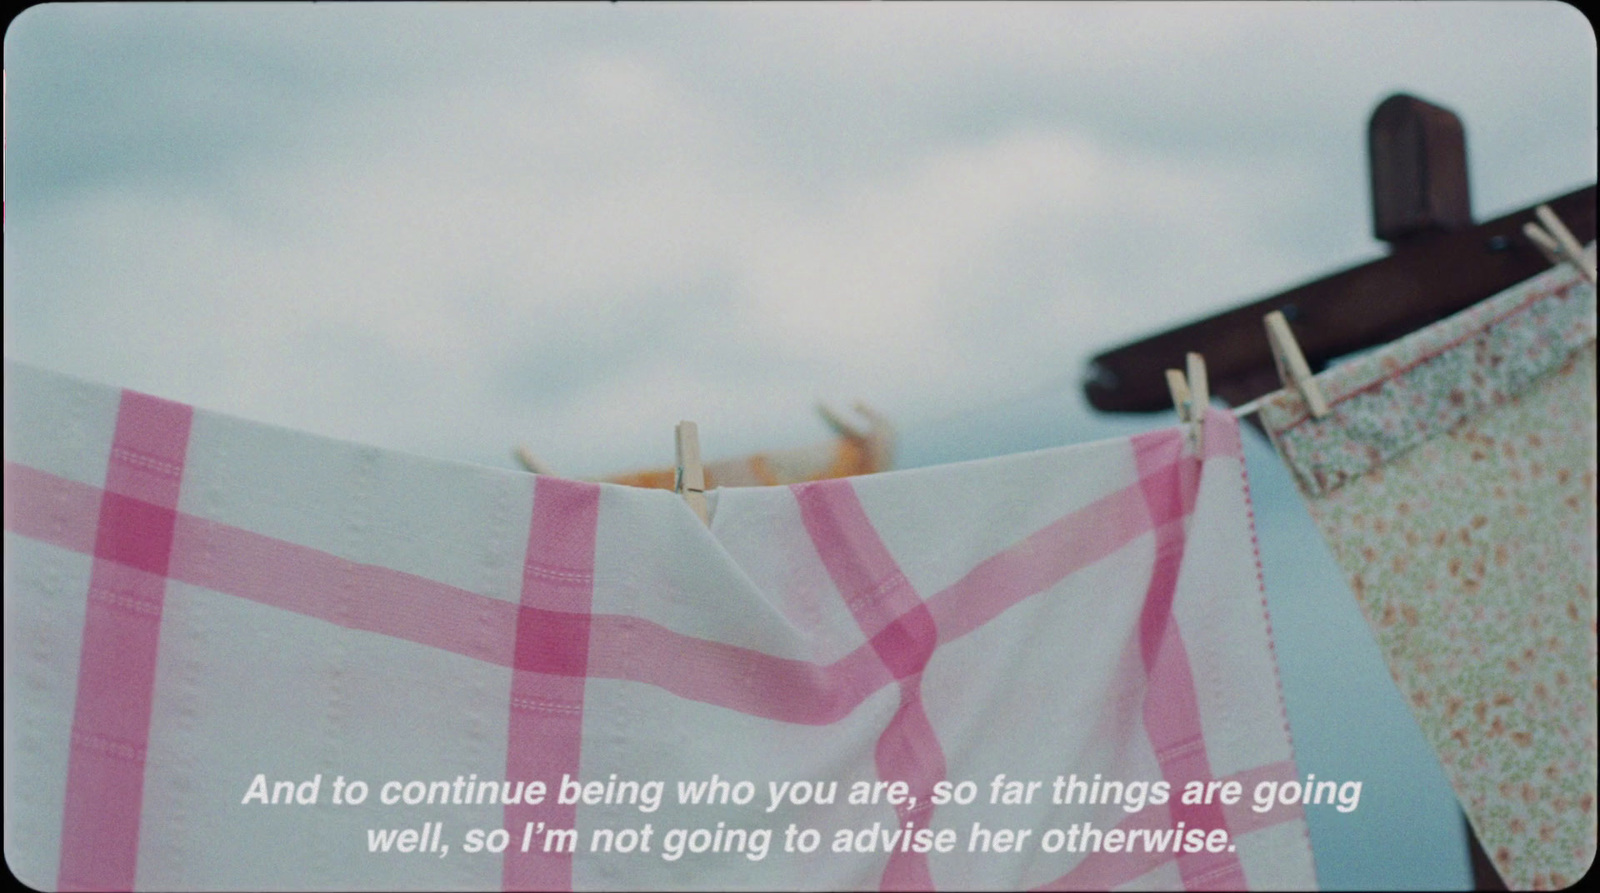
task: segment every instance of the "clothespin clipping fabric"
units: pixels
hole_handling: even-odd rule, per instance
[[[1541,205],[1534,211],[1541,224],[1529,222],[1523,226],[1523,233],[1553,265],[1565,262],[1571,263],[1587,280],[1591,285],[1595,285],[1597,277],[1595,261],[1584,249],[1572,233],[1548,205]]]
[[[519,444],[512,451],[513,456],[524,469],[533,474],[552,475],[556,474],[550,466],[534,454],[524,445]]]
[[[1283,313],[1279,311],[1274,311],[1264,316],[1264,323],[1279,377],[1285,388],[1295,391],[1302,397],[1312,418],[1321,418],[1329,414],[1330,408],[1320,387],[1316,381]]]
[[[1166,370],[1167,381],[1180,422],[1187,425],[1187,440],[1196,455],[1203,455],[1203,430],[1205,411],[1209,403],[1209,384],[1202,354],[1191,352],[1186,355],[1186,372],[1173,369]]]
[[[705,497],[706,483],[701,457],[696,423],[690,421],[680,421],[675,429],[676,467],[676,480],[675,489],[704,524],[709,525],[709,507]]]

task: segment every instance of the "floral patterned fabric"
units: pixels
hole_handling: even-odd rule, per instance
[[[1347,576],[1396,680],[1498,871],[1511,888],[1557,888],[1576,882],[1592,865],[1596,846],[1596,397],[1594,288],[1562,266],[1419,332],[1317,376],[1333,413],[1312,421],[1298,394],[1284,390],[1267,398],[1261,416]]]

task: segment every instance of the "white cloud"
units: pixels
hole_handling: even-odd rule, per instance
[[[816,436],[812,400],[865,398],[907,421],[1066,382],[1090,351],[1290,285],[1378,252],[1367,233],[1362,129],[1372,104],[1394,86],[1414,86],[1466,117],[1480,203],[1521,203],[1593,178],[1593,45],[1575,50],[1551,36],[1573,24],[1557,7],[1393,5],[935,4],[651,9],[491,7],[452,16],[434,10],[249,13],[249,29],[220,14],[118,20],[132,34],[182,34],[171,68],[151,52],[75,73],[135,88],[218,71],[283,72],[284,78],[220,77],[222,88],[181,92],[147,135],[125,110],[72,132],[101,172],[53,194],[12,182],[7,239],[7,354],[258,418],[393,446],[502,464],[512,431],[558,432],[541,451],[589,474],[610,464],[649,464],[680,414],[712,419],[707,442],[772,447]],[[113,148],[135,136],[167,153],[154,168]],[[184,144],[209,120],[233,142]],[[229,51],[184,58],[213,33]],[[24,102],[25,133],[51,132]]]

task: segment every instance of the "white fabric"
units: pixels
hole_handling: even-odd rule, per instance
[[[429,460],[239,420],[7,362],[5,380],[5,852],[10,868],[31,886],[161,889],[682,889],[1033,888],[1041,885],[1302,888],[1315,885],[1302,806],[1250,809],[1255,782],[1296,779],[1260,583],[1236,423],[1223,412],[1208,416],[1205,460],[1186,455],[1178,430],[975,462],[801,485],[713,491],[709,530],[673,493],[549,478]],[[564,774],[602,782],[664,781],[659,809],[627,805],[381,805],[385,781],[545,781],[553,798]],[[1176,856],[1040,851],[1049,829],[1173,828],[1227,829],[1234,851]],[[1052,805],[1054,778],[1172,783],[1167,805]],[[830,853],[837,830],[956,829],[954,853]],[[670,829],[772,829],[765,857],[709,852],[662,858]],[[449,853],[369,854],[369,831],[432,824]],[[754,783],[750,805],[680,806],[677,785],[717,778]],[[271,783],[322,778],[315,805],[242,803],[258,773]],[[768,807],[771,782],[839,782],[838,804]],[[579,830],[575,855],[519,854],[524,822]],[[1183,782],[1239,779],[1244,800],[1223,808],[1179,805]],[[651,853],[589,853],[595,829],[644,829],[653,831]],[[900,780],[918,805],[846,805],[851,783]],[[968,853],[972,825],[1031,832],[1020,853]],[[1030,804],[990,804],[992,780],[1042,781]],[[511,829],[506,854],[463,852],[468,829]],[[937,781],[974,781],[976,803],[928,807]],[[362,806],[331,803],[337,776],[371,786]],[[790,824],[822,832],[816,853],[784,852]]]

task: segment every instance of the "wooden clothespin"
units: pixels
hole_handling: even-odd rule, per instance
[[[1200,353],[1190,352],[1186,354],[1187,382],[1191,397],[1190,410],[1190,423],[1191,439],[1196,455],[1203,455],[1203,430],[1205,414],[1210,402],[1209,384],[1204,359]]]
[[[867,447],[873,469],[885,470],[892,466],[895,435],[894,430],[887,418],[870,407],[863,401],[858,401],[852,405],[858,414],[867,420],[868,426],[865,430],[847,420],[835,410],[823,402],[817,402],[816,409],[826,423],[840,436],[861,442]]]
[[[1166,369],[1165,375],[1174,406],[1180,423],[1188,423],[1191,418],[1190,412],[1192,400],[1186,377],[1184,372],[1176,369]]]
[[[1564,261],[1559,243],[1536,222],[1528,222],[1523,225],[1523,233],[1535,246],[1551,265],[1558,265]]]
[[[1572,233],[1548,205],[1541,205],[1534,211],[1540,223],[1527,222],[1523,228],[1523,233],[1553,265],[1565,262],[1571,263],[1592,285],[1596,283],[1596,269],[1595,264]]]
[[[1312,375],[1308,364],[1282,312],[1274,310],[1263,318],[1279,378],[1283,385],[1298,392],[1305,402],[1312,417],[1321,418],[1329,414],[1330,408],[1322,391]]]
[[[555,475],[554,471],[549,465],[538,458],[524,445],[519,444],[512,451],[514,457],[529,473],[544,475]]]
[[[867,438],[867,433],[844,417],[826,403],[819,401],[816,405],[816,410],[828,426],[841,436],[854,439],[863,439]],[[858,408],[862,405],[858,403]]]
[[[1190,351],[1186,357],[1187,375],[1183,371],[1169,369],[1165,372],[1168,385],[1180,422],[1187,425],[1187,438],[1196,455],[1203,455],[1203,428],[1205,412],[1209,404],[1209,387],[1206,369],[1202,355]]]
[[[701,458],[696,424],[691,421],[680,421],[675,430],[676,468],[675,492],[681,495],[702,522],[709,526],[709,508],[705,495],[705,476]]]

